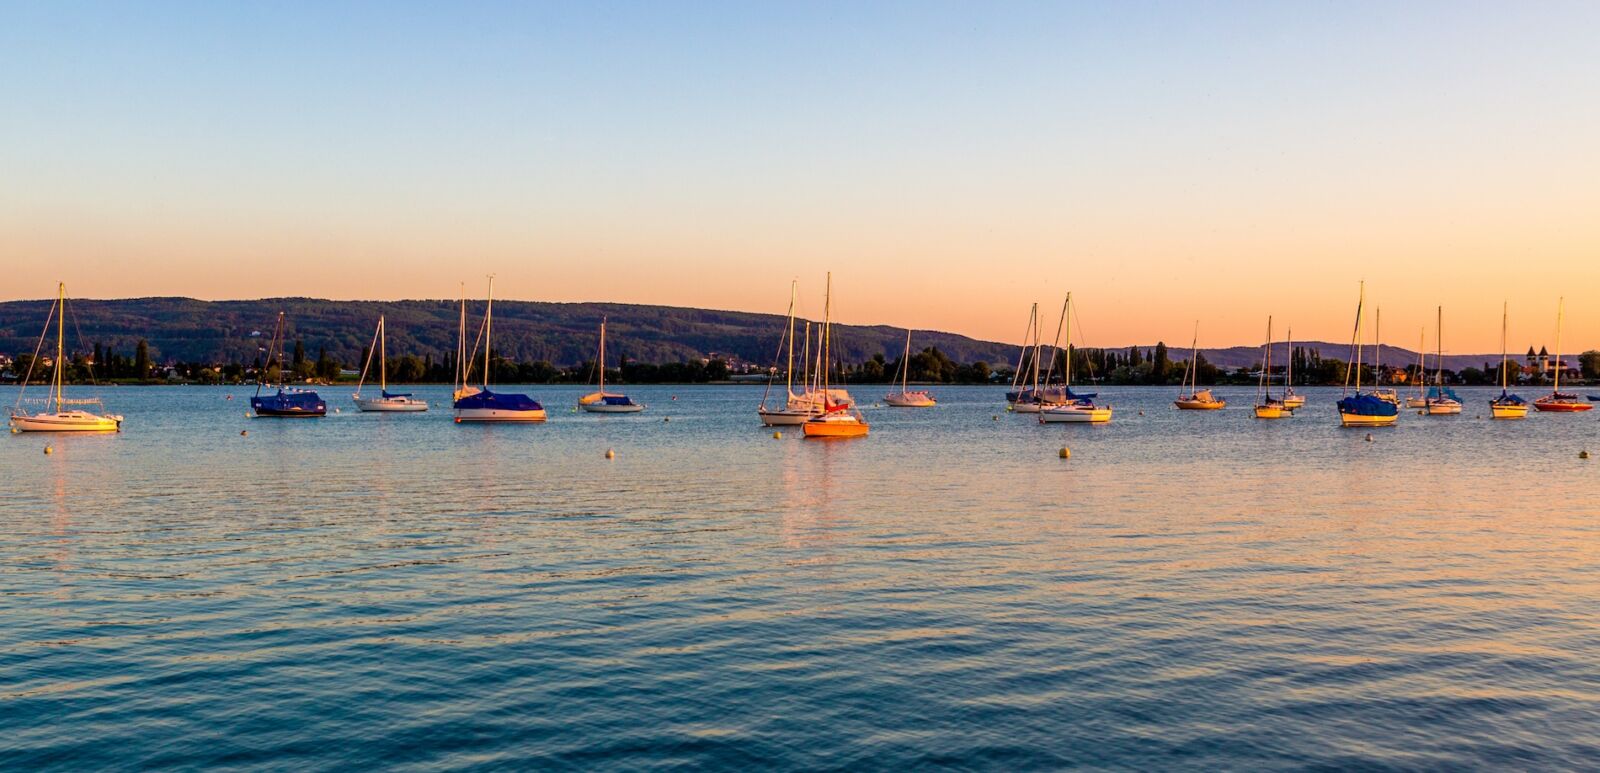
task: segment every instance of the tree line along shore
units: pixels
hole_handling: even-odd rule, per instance
[[[143,339],[128,354],[96,343],[90,350],[70,352],[65,378],[68,383],[160,384],[165,383],[226,384],[254,383],[264,367],[269,381],[276,381],[286,367],[290,381],[319,384],[357,381],[362,362],[342,362],[321,348],[313,357],[297,339],[285,361],[215,362],[154,361]],[[1073,383],[1115,385],[1177,385],[1190,358],[1174,359],[1164,342],[1154,346],[1116,349],[1072,347]],[[760,366],[712,356],[658,364],[623,358],[620,366],[606,369],[607,383],[680,384],[765,381],[767,376],[783,377],[781,367]],[[1033,362],[1028,354],[1011,363],[956,362],[934,346],[910,354],[908,380],[922,384],[1011,384],[1020,367],[1023,382],[1032,382]],[[490,352],[493,383],[570,384],[592,383],[596,378],[594,360],[564,367],[542,360],[518,360]],[[1348,362],[1323,355],[1318,348],[1295,346],[1290,352],[1290,363],[1271,368],[1277,384],[1292,370],[1294,385],[1339,385],[1347,382]],[[387,358],[390,383],[451,383],[456,370],[453,352],[439,356],[410,354]],[[880,353],[856,363],[836,363],[830,373],[832,383],[863,384],[888,382],[901,371],[901,357],[889,359]],[[1258,380],[1261,364],[1220,369],[1199,353],[1194,358],[1199,385],[1254,385]],[[31,352],[0,356],[0,383],[20,383],[32,367],[31,384],[48,380],[53,362],[42,354],[36,367]],[[1363,367],[1362,382],[1406,385],[1437,378],[1433,368],[1422,374],[1414,363],[1403,367]],[[1499,362],[1486,362],[1481,366],[1442,371],[1445,383],[1457,385],[1499,384]],[[1600,381],[1600,350],[1578,354],[1576,368],[1568,364],[1562,378]],[[1549,383],[1548,370],[1511,360],[1510,382],[1524,384]],[[1039,378],[1058,382],[1068,359],[1065,351],[1055,351],[1053,361],[1040,361]],[[481,359],[471,364],[481,378]],[[1527,361],[1536,359],[1531,349]]]

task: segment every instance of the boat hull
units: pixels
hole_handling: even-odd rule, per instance
[[[592,413],[614,414],[619,413],[635,413],[643,410],[644,406],[636,403],[620,404],[609,404],[602,402],[588,403],[579,405],[584,411]]]
[[[532,423],[543,422],[547,420],[547,415],[545,409],[529,410],[494,409],[455,409],[454,419],[456,423],[487,423],[491,422],[512,423]]]
[[[770,410],[758,409],[758,413],[764,426],[796,426],[803,425],[818,414],[810,411]]]
[[[1516,405],[1498,405],[1491,403],[1491,417],[1495,419],[1519,419],[1526,418],[1528,411],[1528,407],[1526,404]]]
[[[1305,406],[1306,398],[1303,396],[1291,396],[1284,399],[1284,405],[1291,410]]]
[[[103,416],[80,411],[70,411],[51,414],[19,414],[12,417],[10,423],[13,428],[21,432],[119,432],[122,416]]]
[[[884,397],[885,404],[891,407],[900,407],[915,408],[934,407],[936,403],[935,399],[925,393],[891,393]]]
[[[1040,423],[1107,423],[1112,420],[1113,409],[1109,407],[1079,408],[1068,407],[1041,411],[1038,418]]]
[[[1227,405],[1225,400],[1208,401],[1186,400],[1174,400],[1174,405],[1181,410],[1218,410],[1223,408]]]
[[[1350,427],[1392,426],[1398,421],[1398,415],[1371,415],[1340,412],[1341,426]]]
[[[1405,402],[1407,408],[1428,408],[1428,402],[1426,398],[1414,398],[1407,398]]]
[[[1541,412],[1581,412],[1591,410],[1594,406],[1588,403],[1584,403],[1560,401],[1548,401],[1539,400],[1534,402],[1535,409]]]
[[[1452,401],[1430,401],[1424,410],[1427,415],[1457,415],[1462,413],[1463,407],[1460,403]]]
[[[871,428],[866,423],[857,421],[838,421],[812,420],[803,424],[803,435],[808,438],[845,438],[866,436]]]
[[[1283,405],[1258,405],[1253,408],[1255,418],[1262,419],[1274,419],[1287,418],[1292,416],[1292,410]]]
[[[410,398],[365,398],[357,397],[352,399],[360,411],[365,412],[423,412],[429,410],[427,402]]]

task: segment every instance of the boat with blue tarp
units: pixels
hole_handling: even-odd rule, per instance
[[[319,418],[325,416],[327,409],[325,401],[313,390],[288,387],[283,376],[285,358],[281,349],[286,337],[284,333],[285,313],[280,311],[276,321],[273,336],[267,348],[267,360],[258,373],[256,394],[249,401],[256,417]],[[276,392],[263,394],[263,390],[274,387]],[[272,377],[274,367],[278,373],[276,381]]]

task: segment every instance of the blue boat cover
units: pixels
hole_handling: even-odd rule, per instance
[[[1398,405],[1368,394],[1357,394],[1338,400],[1337,406],[1340,413],[1362,416],[1398,416]]]
[[[1068,400],[1090,399],[1096,397],[1098,393],[1075,393],[1068,388],[1056,387],[1049,387],[1036,390],[1032,389],[1026,389],[1019,391],[1007,392],[1007,400],[1012,403],[1021,402],[1031,402],[1041,399],[1057,402],[1062,402]]]
[[[1517,395],[1503,391],[1501,396],[1491,400],[1491,404],[1502,405],[1521,405],[1526,404],[1525,400]]]
[[[1460,402],[1460,398],[1448,387],[1430,386],[1427,395],[1427,399],[1433,399],[1448,398]]]
[[[606,395],[602,397],[602,402],[606,405],[626,406],[635,404],[630,398],[624,395]]]
[[[382,398],[389,399],[411,397],[412,393],[390,393],[385,390],[381,390]]]
[[[454,401],[454,409],[477,410],[534,411],[543,409],[541,404],[526,395],[511,393],[494,393],[486,389],[475,394]]]
[[[253,396],[251,400],[251,407],[259,413],[317,413],[326,411],[325,403],[315,391],[299,391],[287,392],[280,389],[275,395]]]

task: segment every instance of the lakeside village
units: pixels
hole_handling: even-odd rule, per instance
[[[68,352],[67,384],[254,384],[264,366],[270,383],[287,374],[287,381],[312,385],[355,383],[361,372],[322,351],[311,358],[300,341],[294,342],[284,375],[276,359],[249,363],[185,362],[162,358],[142,339],[130,355],[95,344],[90,350]],[[1177,385],[1189,364],[1188,358],[1173,360],[1164,342],[1151,347],[1120,349],[1072,348],[1073,382],[1111,385]],[[782,379],[782,369],[715,354],[676,363],[645,363],[623,358],[619,368],[607,368],[606,382],[618,384],[764,383],[770,378]],[[1011,384],[1017,371],[1030,372],[1033,363],[1026,351],[1015,364],[957,363],[932,346],[909,356],[908,380],[922,384]],[[1600,382],[1600,351],[1591,350],[1558,362],[1545,348],[1529,348],[1522,360],[1511,359],[1509,382],[1529,385],[1550,384],[1558,369],[1563,383]],[[544,361],[517,361],[492,354],[495,383],[580,384],[594,381],[594,361],[563,367]],[[1282,383],[1285,372],[1294,373],[1294,385],[1342,385],[1347,379],[1346,361],[1322,356],[1318,349],[1295,346],[1291,365],[1272,364],[1275,383]],[[408,355],[387,358],[390,383],[451,383],[455,365],[452,353],[440,357]],[[829,378],[833,383],[872,384],[887,382],[902,370],[901,358],[887,359],[880,353],[861,363],[836,365]],[[32,370],[31,384],[48,382],[54,365],[53,356],[41,355],[35,364],[30,353],[0,353],[0,384],[18,384]],[[1196,381],[1203,385],[1255,385],[1261,374],[1261,363],[1230,369],[1218,368],[1196,353]],[[1418,382],[1419,363],[1402,366],[1364,366],[1362,382],[1402,386]],[[1486,362],[1482,366],[1442,371],[1444,383],[1469,386],[1501,383],[1498,363]],[[1056,351],[1054,372],[1059,375],[1066,364],[1065,352]],[[1440,376],[1435,364],[1427,367],[1425,381],[1433,384]]]

